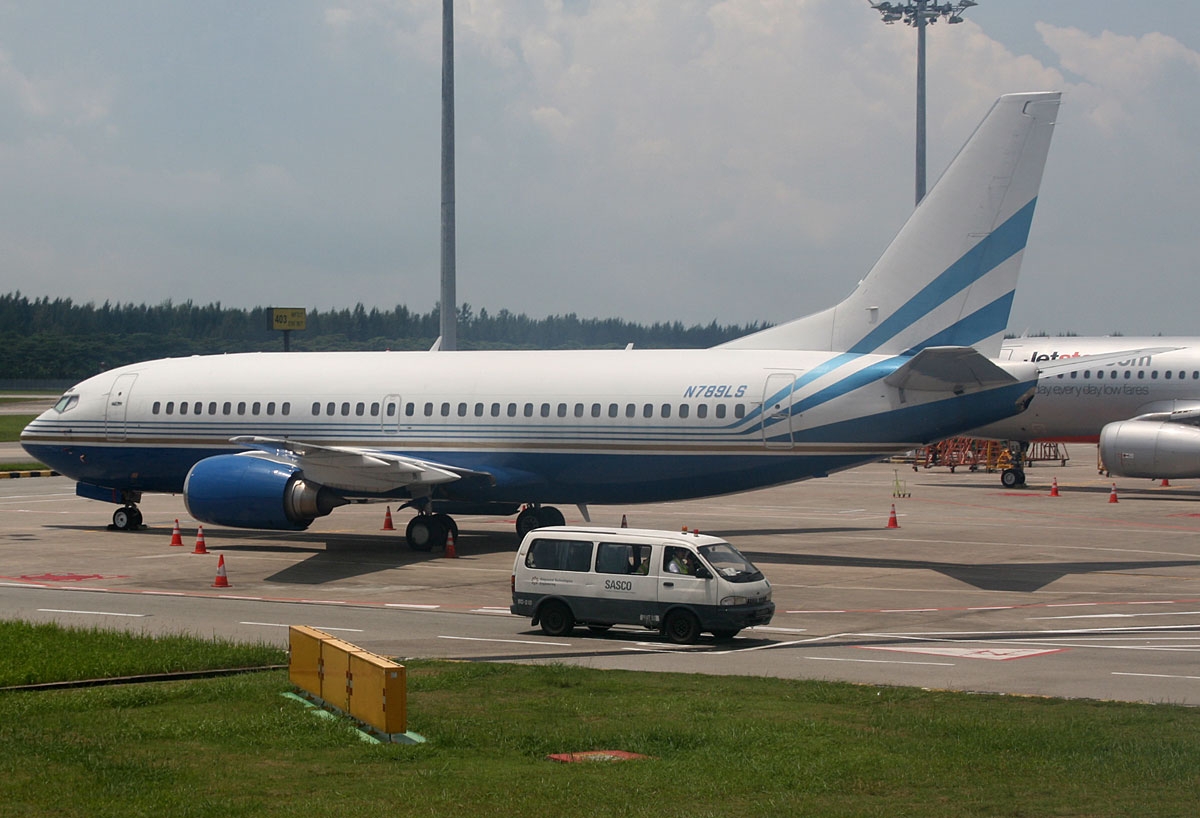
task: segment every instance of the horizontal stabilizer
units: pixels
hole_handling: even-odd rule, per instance
[[[928,347],[917,354],[885,379],[888,386],[908,390],[948,392],[957,394],[970,390],[996,387],[1019,382],[1018,378],[971,347]],[[1031,377],[1034,370],[1030,364]]]
[[[446,483],[466,477],[488,476],[481,473],[420,459],[388,453],[373,449],[323,446],[300,441],[251,436],[241,436],[230,439],[235,443],[283,458],[302,470],[306,478],[327,487],[345,492],[385,492],[408,486]]]

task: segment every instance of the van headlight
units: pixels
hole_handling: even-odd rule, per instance
[[[720,606],[724,607],[728,607],[768,603],[771,599],[771,594],[769,593],[764,596],[754,598],[743,596],[728,596],[721,599]]]

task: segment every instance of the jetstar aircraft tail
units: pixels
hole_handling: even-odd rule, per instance
[[[1058,91],[1002,95],[884,253],[851,295],[835,307],[723,344],[727,348],[756,349],[804,349],[863,354],[913,354],[927,347],[973,346],[989,357],[998,356],[1009,315],[1060,99]]]

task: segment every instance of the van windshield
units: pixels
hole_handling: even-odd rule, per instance
[[[698,551],[721,577],[731,582],[739,583],[759,581],[763,579],[763,574],[733,546],[727,543],[699,546]]]

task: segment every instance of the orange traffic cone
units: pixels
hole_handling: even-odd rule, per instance
[[[621,520],[620,528],[628,528],[627,516],[623,513]]]
[[[448,558],[457,558],[457,556],[453,531],[447,533],[447,536],[445,548],[445,556]]]
[[[1161,487],[1168,487],[1170,486],[1169,479],[1165,478],[1164,477],[1161,481]]]
[[[1110,503],[1117,503],[1118,501],[1117,493],[1115,483],[1113,483],[1112,486],[1108,501]]]
[[[1057,484],[1057,480],[1055,477],[1052,482],[1052,486],[1050,492],[1050,497],[1056,497],[1060,496],[1059,489]]]
[[[223,554],[219,558],[216,576],[212,587],[220,587],[218,588],[231,587],[227,577]]]
[[[384,522],[381,530],[395,530],[390,510],[390,506],[388,506],[386,510]]]
[[[197,537],[193,554],[205,554],[209,553],[206,548],[202,526],[198,526]]]
[[[894,502],[891,506],[888,522],[886,527],[890,529],[899,528],[895,505]]]
[[[182,540],[180,526],[177,518],[174,523],[174,527],[170,543],[170,546],[183,546],[184,544]]]

